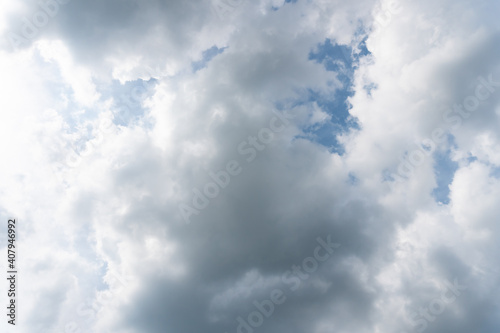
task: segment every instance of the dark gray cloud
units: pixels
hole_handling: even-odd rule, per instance
[[[20,143],[0,143],[0,152],[20,165],[4,167],[0,180],[13,190],[0,194],[2,216],[17,213],[26,223],[26,264],[25,321],[20,332],[207,332],[211,333],[296,332],[498,332],[498,271],[495,267],[498,245],[499,146],[498,25],[491,13],[499,8],[493,1],[427,1],[419,2],[269,1],[86,1],[73,0],[59,6],[58,12],[19,50],[11,50],[5,40],[0,55],[0,67],[8,79],[2,88],[10,98],[0,103],[8,112],[0,118],[0,129]],[[446,152],[456,169],[448,170],[449,203],[437,203],[431,192],[443,181],[434,171],[438,160],[430,153],[411,173],[397,181],[389,177],[434,129],[442,127],[449,137],[436,148]],[[310,131],[334,119],[317,97],[345,106],[359,126],[342,131],[334,138],[344,149],[341,155],[316,141]],[[367,51],[352,65],[352,78],[346,81],[337,73],[309,56],[328,40],[354,50],[366,46]],[[20,31],[23,17],[30,18],[43,7],[33,0],[17,6],[10,0],[4,6],[7,14],[1,33]],[[151,77],[148,94],[133,100],[139,111],[131,122],[116,121],[125,90]],[[469,117],[462,117],[460,125],[450,129],[442,111],[477,95],[479,85],[489,92]],[[213,11],[216,2],[230,9],[223,18]],[[222,51],[206,59],[213,46]],[[384,24],[376,18],[385,13]]]

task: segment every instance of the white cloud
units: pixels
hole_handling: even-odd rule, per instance
[[[426,321],[426,331],[492,332],[498,329],[498,270],[493,268],[498,252],[498,165],[499,94],[494,83],[485,99],[457,125],[442,117],[457,104],[465,103],[489,77],[499,81],[497,3],[485,0],[475,2],[439,0],[414,2],[276,1],[243,2],[221,20],[207,2],[155,1],[111,1],[69,2],[26,49],[0,52],[0,109],[0,153],[5,159],[0,173],[2,218],[13,214],[21,219],[22,309],[19,332],[140,332],[235,331],[238,316],[247,316],[254,300],[269,296],[269,290],[278,286],[281,274],[310,254],[317,237],[328,234],[343,247],[326,263],[302,282],[302,287],[258,329],[263,332],[394,332],[415,330],[412,313],[440,298],[445,281],[457,278],[469,288],[434,321]],[[331,99],[343,86],[339,74],[308,58],[327,39],[359,49],[364,36],[369,52],[355,64],[349,114],[357,119],[359,127],[337,138],[346,147],[343,156],[332,152],[312,139],[307,130],[315,130],[337,118],[310,95],[310,91]],[[414,150],[439,127],[451,136],[436,149],[448,151],[459,166],[450,185],[450,204],[436,204],[431,192],[437,186],[436,161],[431,154],[404,180],[392,183],[384,174],[395,174],[402,159]],[[192,199],[193,190],[213,181],[209,173],[221,170],[234,159],[243,170],[186,226],[177,206]],[[117,125],[119,89],[138,79],[156,78],[150,96],[139,102],[145,112],[129,123]],[[249,162],[237,147],[257,136],[279,112],[288,112],[294,116],[268,144],[254,147],[256,158]],[[29,14],[36,7],[15,8],[9,3],[0,31],[4,33],[17,25],[14,18]],[[213,46],[225,49],[196,72],[191,65]]]

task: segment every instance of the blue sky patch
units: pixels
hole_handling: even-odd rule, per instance
[[[364,39],[358,46],[355,51],[350,46],[337,44],[326,38],[325,43],[318,45],[316,50],[312,51],[309,55],[309,59],[323,64],[326,70],[336,72],[343,88],[336,91],[333,96],[324,96],[314,91],[309,91],[308,102],[316,102],[320,108],[331,116],[331,120],[325,122],[320,126],[316,126],[304,130],[305,133],[316,142],[327,147],[332,152],[342,155],[345,149],[339,143],[336,135],[347,132],[351,129],[360,129],[356,120],[350,116],[348,98],[353,96],[354,92],[352,88],[354,71],[357,67],[360,58],[369,54]]]
[[[208,63],[209,62],[216,56],[224,52],[225,48],[219,48],[215,45],[208,49],[202,52],[202,60],[195,62],[192,63],[192,67],[194,73],[201,69],[206,67]]]
[[[123,84],[116,80],[109,86],[100,91],[104,100],[112,96],[113,96],[114,102],[114,123],[117,125],[126,126],[144,116],[145,111],[142,105],[144,100],[153,94],[153,89],[157,81],[154,79],[147,80],[137,79],[139,80],[129,81]]]
[[[434,172],[436,179],[437,187],[433,189],[432,194],[436,201],[444,204],[448,204],[450,200],[449,195],[450,191],[449,186],[452,183],[454,175],[458,168],[458,163],[452,160],[450,154],[452,150],[449,149],[445,151],[436,151],[434,154]]]

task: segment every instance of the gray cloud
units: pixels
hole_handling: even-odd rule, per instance
[[[499,6],[492,1],[445,1],[401,2],[388,23],[371,28],[377,16],[395,4],[385,1],[299,1],[293,2],[273,1],[244,2],[222,19],[215,14],[211,2],[161,1],[72,1],[59,7],[59,11],[21,50],[11,50],[4,41],[0,65],[6,77],[3,89],[10,98],[0,103],[8,111],[0,120],[5,136],[17,139],[16,144],[0,143],[1,155],[20,162],[16,167],[5,164],[0,181],[13,191],[0,194],[1,215],[18,214],[26,223],[25,257],[26,291],[22,295],[27,315],[20,332],[239,332],[293,332],[498,332],[498,270],[494,268],[498,251],[498,168],[500,163],[498,129],[500,94],[492,93],[460,127],[449,132],[450,140],[441,145],[458,167],[449,186],[450,204],[437,204],[431,194],[437,182],[432,154],[404,180],[393,184],[382,176],[391,173],[418,141],[443,124],[443,109],[475,93],[479,76],[498,80],[498,26],[492,14]],[[331,111],[319,99],[345,103],[360,126],[337,135],[346,153],[337,155],[313,140],[307,132],[329,120]],[[352,87],[347,87],[340,74],[308,58],[326,39],[357,49],[368,48],[353,69]],[[229,161],[237,161],[242,170],[186,223],[179,210],[179,204],[192,205],[194,191],[213,181],[209,173],[225,169]],[[111,86],[154,77],[148,95],[136,102],[144,112],[127,124],[116,121],[118,99]],[[279,113],[292,115],[268,143],[254,148],[255,160],[240,151],[241,143],[251,144]],[[9,14],[0,32],[18,31],[23,19],[40,9],[34,0],[16,8],[12,1],[4,6]],[[318,238],[341,244],[324,262],[317,258]],[[223,50],[195,71],[192,66],[214,45]],[[70,154],[81,154],[77,165],[65,164]],[[266,316],[261,304],[274,304],[274,314]],[[285,301],[268,301],[280,290]],[[252,313],[263,322],[251,327]],[[467,288],[451,289],[450,283],[461,283]],[[21,89],[29,83],[30,98]],[[120,284],[112,276],[126,277]],[[307,273],[307,264],[318,264]]]

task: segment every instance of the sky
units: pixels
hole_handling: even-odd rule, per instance
[[[8,220],[16,218],[16,324],[9,323],[9,280],[0,282],[1,332],[12,333],[414,333],[496,333],[500,331],[500,273],[498,267],[500,228],[500,2],[495,0],[285,0],[23,0],[2,0],[0,7],[0,218],[1,271],[8,278]]]

